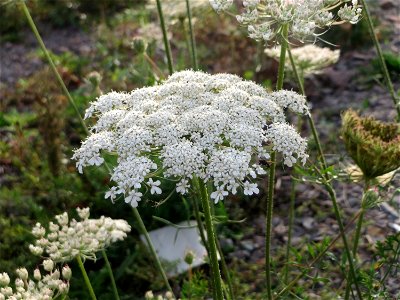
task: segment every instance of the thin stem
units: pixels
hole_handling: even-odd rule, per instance
[[[205,235],[205,231],[204,228],[203,223],[200,216],[200,211],[197,199],[197,197],[193,197],[192,201],[193,203],[194,211],[197,224],[202,242],[206,250],[209,257],[210,255],[209,245]],[[214,286],[213,279],[213,277],[210,277],[210,279],[212,286]],[[213,298],[215,298],[215,291],[213,288]]]
[[[143,53],[143,56],[145,59],[151,66],[155,72],[156,72],[160,79],[166,78],[165,77],[165,75],[163,73],[158,67],[153,60],[149,57],[147,53]]]
[[[210,261],[211,271],[213,278],[214,289],[216,296],[216,300],[222,300],[224,299],[223,295],[222,282],[218,261],[216,242],[216,238],[213,225],[210,205],[210,201],[207,190],[206,185],[202,182],[200,182],[198,178],[194,177],[192,180],[193,184],[196,188],[199,193],[201,200],[205,218],[205,222],[207,233],[208,243],[210,251]]]
[[[90,282],[89,278],[87,274],[83,263],[80,256],[79,255],[75,257],[78,263],[80,269],[84,278],[84,280],[90,295],[93,300],[95,300],[97,299],[94,292],[93,288]]]
[[[288,238],[286,248],[285,264],[284,273],[284,278],[283,282],[286,284],[288,283],[289,267],[290,255],[290,251],[292,238],[294,219],[295,210],[296,186],[296,181],[293,180],[292,183],[291,188],[290,201],[289,212],[288,233]]]
[[[285,265],[284,272],[284,279],[283,281],[286,285],[288,281],[289,272],[290,250],[291,246],[293,230],[293,226],[295,214],[295,210],[296,188],[297,183],[294,179],[292,182],[290,198],[289,214],[288,235],[288,239],[286,249]],[[298,76],[297,69],[293,71],[296,72],[299,79],[299,85],[302,91],[304,90],[304,78]],[[297,126],[297,131],[300,132],[303,124],[302,118],[298,115]],[[295,64],[290,47],[287,48],[290,61],[293,66]]]
[[[102,253],[102,254],[105,260],[106,267],[107,269],[111,280],[113,292],[114,294],[114,298],[117,300],[121,299],[119,297],[119,296],[115,280],[112,270],[111,265],[109,261],[105,250],[103,248]]]
[[[266,246],[265,251],[266,277],[267,299],[271,300],[272,298],[271,269],[271,252],[271,239],[272,225],[273,207],[273,203],[275,180],[276,156],[276,152],[272,152],[271,155],[269,172],[268,199],[266,211]],[[281,90],[283,86],[284,75],[285,61],[287,44],[288,28],[286,24],[282,30],[281,49],[276,90]]]
[[[137,220],[139,227],[140,233],[144,236],[150,251],[153,256],[154,260],[155,260],[156,266],[161,275],[166,286],[168,290],[172,293],[173,293],[173,291],[170,285],[167,277],[157,253],[153,245],[148,232],[138,211],[136,208],[133,208],[133,212],[135,217]]]
[[[361,202],[361,213],[358,220],[356,227],[356,228],[352,251],[354,260],[356,260],[359,241],[363,223],[363,219],[365,211],[364,206],[365,198],[367,190],[368,192],[369,186],[369,180],[366,180],[365,183],[363,194]],[[345,299],[349,299],[351,287],[351,281],[348,281],[346,286]]]
[[[35,24],[27,7],[25,1],[21,1],[21,6],[29,25],[31,28],[44,54],[55,76],[61,87],[69,102],[73,107],[79,120],[87,135],[89,133],[88,129],[84,121],[81,116],[78,108],[76,105],[74,100],[70,94],[57,69],[44,43]]]
[[[271,272],[271,268],[270,263],[271,262],[270,253],[271,236],[273,209],[273,199],[275,180],[275,175],[276,153],[272,151],[271,158],[269,176],[268,194],[268,198],[266,214],[266,247],[265,252],[266,274],[266,278],[267,296],[269,300],[273,299],[272,298]]]
[[[190,1],[188,0],[186,0],[186,6],[188,19],[189,27],[190,41],[191,45],[191,49],[192,63],[194,70],[198,70],[198,66],[197,53],[196,44],[194,36],[194,32],[192,22],[192,17],[190,5]]]
[[[365,0],[361,0],[363,8],[363,13],[367,21],[370,34],[375,46],[378,55],[378,59],[380,63],[382,70],[384,79],[394,104],[397,111],[397,120],[400,121],[400,98],[396,95],[387,67],[385,60],[383,56],[382,50],[380,45],[376,34],[374,30],[374,26],[372,20],[367,4]]]
[[[157,9],[160,21],[163,37],[164,44],[166,53],[168,66],[170,76],[174,71],[173,68],[173,63],[171,49],[167,34],[163,12],[160,0],[156,0],[157,5]]]
[[[235,300],[233,289],[232,281],[229,272],[220,244],[218,238],[216,238],[216,244],[221,260],[221,266],[222,272],[226,280],[228,287],[229,299],[231,300]]]
[[[303,272],[302,272],[284,288],[278,293],[277,293],[275,298],[273,299],[278,299],[288,292],[289,292],[292,287],[316,264],[326,253],[342,236],[340,232],[331,242],[318,256],[314,258],[310,264],[309,263]],[[344,227],[345,232],[350,228],[361,213],[360,209],[353,217],[346,226],[345,229]]]
[[[336,198],[336,194],[331,183],[331,175],[327,172],[322,176],[325,180],[325,186],[330,196],[333,205],[335,217],[338,223],[340,232],[342,237],[345,250],[349,262],[350,276],[354,282],[359,299],[362,299],[362,295],[356,278],[357,278],[355,271],[354,264],[352,256],[344,230],[343,222]],[[315,124],[311,114],[309,114],[308,119],[315,142],[317,146],[317,150],[319,155],[319,160],[324,170],[327,168],[327,163],[324,155]],[[292,68],[298,84],[302,94],[305,96],[304,88],[300,77],[297,71],[296,65],[294,63],[293,58],[291,61]],[[289,52],[289,58],[291,55]],[[288,50],[290,47],[288,45]]]
[[[331,199],[333,205],[335,216],[337,220],[345,249],[346,254],[348,258],[350,272],[350,276],[355,285],[356,291],[358,296],[360,300],[363,300],[362,295],[357,279],[357,277],[354,265],[353,255],[351,254],[349,245],[345,234],[344,227],[341,217],[337,202],[336,195],[336,194],[329,182],[326,186]],[[350,280],[347,281],[351,282]]]

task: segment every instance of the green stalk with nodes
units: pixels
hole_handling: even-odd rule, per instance
[[[42,39],[38,30],[24,1],[20,1],[22,9],[30,27],[32,30],[52,70],[64,93],[73,107],[82,127],[87,135],[89,133],[88,129],[78,109],[74,100],[70,94],[57,69]],[[146,238],[147,243],[156,262],[157,267],[164,280],[164,282],[168,290],[172,292],[172,288],[170,286],[164,270],[157,254],[155,251],[150,239],[146,237],[148,237],[148,232],[144,225],[143,221],[137,209],[138,208],[133,208],[134,215],[140,227],[140,231]],[[105,161],[105,165],[108,171],[112,170]]]
[[[332,185],[331,181],[332,179],[330,174],[326,173],[320,176],[325,180],[324,184],[327,190],[333,205],[336,220],[337,220],[345,249],[346,254],[348,258],[350,272],[349,276],[353,282],[355,286],[357,294],[359,299],[363,299],[361,291],[358,282],[353,259],[345,232],[343,223],[341,215],[337,201],[336,193]],[[327,164],[322,148],[314,121],[311,114],[308,115],[308,120],[317,148],[318,154],[318,158],[323,169],[326,170],[327,168]],[[291,65],[299,87],[301,94],[305,96],[305,92],[303,84],[301,79],[297,71],[297,67],[294,63],[293,59],[291,59]],[[289,58],[291,55],[289,53]],[[287,48],[290,49],[290,46]]]

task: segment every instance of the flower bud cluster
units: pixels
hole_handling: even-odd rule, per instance
[[[168,291],[164,294],[166,295],[161,295],[155,296],[151,290],[145,293],[145,299],[148,300],[175,300],[175,298],[171,292]]]
[[[96,259],[96,252],[104,249],[114,242],[123,240],[131,229],[130,225],[124,220],[119,219],[115,220],[103,216],[98,219],[89,219],[89,208],[85,208],[81,209],[77,208],[77,212],[81,220],[80,222],[74,219],[70,220],[66,212],[55,217],[57,222],[56,223],[50,222],[47,231],[39,222],[33,227],[32,232],[36,239],[35,245],[30,244],[29,248],[34,255],[43,256],[48,255],[49,259],[44,261],[43,265],[46,270],[51,270],[55,262],[68,262],[79,256],[85,259]]]
[[[322,48],[317,46],[313,44],[309,44],[304,46],[295,48],[291,50],[291,51],[295,65],[299,72],[305,76],[313,74],[318,74],[320,70],[336,63],[339,59],[340,54],[340,50],[332,50],[326,47]],[[268,56],[273,58],[279,61],[280,53],[280,47],[273,48],[269,48],[264,51]],[[285,62],[285,68],[291,70],[292,66],[289,58],[287,55]]]
[[[35,269],[33,274],[33,278],[29,278],[28,270],[24,268],[20,268],[16,270],[17,277],[14,283],[15,288],[13,289],[10,285],[11,280],[9,274],[5,273],[0,273],[0,300],[19,300],[19,299],[23,300],[27,299],[32,300],[47,300],[56,298],[68,294],[69,288],[69,283],[72,273],[70,268],[65,265],[60,271],[51,260],[51,268],[48,260],[46,263],[43,263],[43,268],[45,272],[43,276],[39,268]]]
[[[153,180],[152,177],[167,177],[177,182],[176,189],[177,193],[185,194],[189,191],[191,179],[195,176],[205,181],[213,181],[216,191],[210,194],[216,203],[230,193],[235,194],[240,187],[248,196],[258,192],[258,188],[252,181],[258,176],[266,173],[258,163],[259,159],[269,159],[269,152],[273,149],[282,153],[288,167],[299,160],[304,163],[307,157],[306,150],[306,142],[285,120],[284,110],[288,109],[301,114],[309,114],[305,97],[290,91],[282,91],[269,93],[262,87],[250,81],[244,81],[240,77],[229,74],[210,75],[203,72],[183,71],[174,74],[160,85],[138,89],[128,93],[119,93],[113,92],[99,97],[87,110],[85,117],[98,116],[97,124],[92,128],[93,132],[75,153],[73,158],[77,160],[77,169],[82,172],[83,167],[102,164],[103,160],[99,151],[103,150],[118,156],[118,163],[112,171],[111,178],[117,184],[105,195],[113,200],[120,194],[124,194],[126,202],[136,207],[146,190],[153,194],[161,194],[160,180]]]
[[[238,22],[247,27],[249,35],[252,39],[269,41],[275,38],[282,30],[283,25],[288,26],[289,36],[297,39],[303,41],[311,36],[317,36],[326,28],[332,25],[343,22],[357,23],[361,16],[361,9],[357,0],[275,0],[242,0],[243,6],[243,12],[237,16]],[[218,12],[228,10],[233,2],[232,0],[210,0],[211,6]],[[332,11],[338,7],[340,7],[336,17]]]

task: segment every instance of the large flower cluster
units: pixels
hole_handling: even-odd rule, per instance
[[[340,54],[340,50],[332,50],[326,47],[322,48],[317,46],[313,44],[309,44],[304,46],[295,48],[291,50],[294,62],[296,67],[301,74],[305,76],[319,73],[322,69],[334,64],[338,61]],[[276,47],[274,48],[269,48],[264,51],[267,55],[279,61],[280,53],[280,47]],[[288,56],[286,56],[285,67],[290,70],[292,68],[290,60]]]
[[[69,281],[72,275],[71,270],[68,266],[64,266],[60,271],[52,261],[48,260],[43,263],[43,267],[47,274],[46,273],[43,277],[38,267],[33,274],[33,279],[30,278],[27,269],[23,268],[20,268],[16,270],[17,277],[14,282],[15,290],[10,285],[10,276],[6,273],[0,273],[0,300],[50,300],[67,294],[69,290]]]
[[[89,208],[81,209],[77,208],[77,212],[82,221],[73,219],[70,221],[67,213],[55,216],[57,223],[49,222],[48,231],[38,222],[31,231],[36,239],[35,245],[30,245],[29,247],[32,253],[39,256],[45,253],[55,262],[68,262],[79,256],[85,259],[96,259],[96,252],[104,249],[114,242],[123,240],[131,229],[130,225],[124,220],[119,219],[115,220],[103,216],[98,219],[89,219]]]
[[[117,184],[105,195],[114,200],[118,194],[124,194],[126,202],[136,207],[144,192],[148,191],[152,194],[161,194],[160,180],[152,180],[158,176],[164,176],[176,181],[176,191],[183,194],[189,191],[191,179],[195,176],[205,181],[213,181],[216,191],[210,195],[216,202],[223,199],[229,193],[235,194],[240,186],[244,189],[244,193],[250,195],[258,192],[256,185],[250,181],[266,171],[257,163],[259,158],[269,159],[268,152],[274,150],[282,153],[286,164],[290,166],[298,160],[304,163],[307,157],[306,150],[306,141],[285,121],[284,108],[303,114],[309,113],[305,97],[291,91],[268,93],[261,86],[231,74],[210,75],[202,72],[182,71],[172,75],[162,84],[135,90],[130,93],[120,93],[112,92],[98,98],[87,110],[86,117],[98,116],[97,124],[93,128],[93,132],[75,153],[73,158],[77,160],[77,167],[81,173],[83,167],[102,164],[101,150],[118,155],[118,165],[112,170],[111,179]]]
[[[288,26],[289,35],[302,41],[311,36],[317,36],[326,28],[336,23],[345,22],[356,23],[360,20],[361,10],[357,0],[257,0],[243,0],[243,12],[237,16],[237,20],[243,25],[247,26],[250,37],[257,40],[269,41],[282,31],[282,25]],[[217,12],[227,10],[231,7],[233,0],[210,0],[211,5]],[[338,7],[340,7],[336,17],[332,11]]]

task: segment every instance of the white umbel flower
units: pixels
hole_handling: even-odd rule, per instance
[[[66,266],[63,267],[69,269],[68,276],[64,276],[64,271],[62,277],[58,268],[53,265],[50,271],[46,270],[45,274],[42,276],[39,269],[36,268],[31,279],[28,272],[25,268],[20,268],[15,271],[17,277],[14,282],[15,288],[10,287],[10,276],[6,273],[0,273],[0,299],[7,299],[14,300],[18,299],[41,300],[49,300],[59,298],[65,298],[69,290],[69,281],[71,277],[71,270]]]
[[[312,36],[316,37],[322,33],[332,25],[340,23],[347,22],[354,24],[358,22],[361,17],[361,8],[357,0],[339,0],[242,0],[243,8],[242,13],[236,16],[239,23],[247,27],[250,38],[258,40],[269,41],[275,38],[282,30],[283,25],[288,26],[289,36],[297,39],[303,41]],[[217,12],[230,10],[233,0],[210,0],[210,4]],[[340,7],[336,17],[333,12],[338,7]]]
[[[102,160],[100,155],[101,150],[118,156],[117,165],[112,169],[111,180],[116,183],[105,196],[113,200],[120,194],[124,194],[126,202],[135,208],[146,193],[157,195],[162,193],[160,180],[154,178],[167,178],[176,182],[176,192],[183,194],[190,192],[191,180],[196,177],[204,181],[210,181],[214,184],[215,192],[211,193],[211,198],[217,202],[225,198],[229,193],[236,194],[246,180],[245,192],[250,195],[259,191],[251,181],[265,172],[257,162],[261,159],[268,159],[270,151],[275,150],[282,153],[286,164],[292,166],[298,159],[303,161],[306,157],[306,142],[291,128],[288,133],[274,131],[277,125],[287,126],[284,113],[286,108],[301,114],[309,114],[305,98],[295,92],[287,91],[269,93],[261,86],[232,74],[220,74],[212,75],[202,72],[186,71],[176,72],[160,85],[135,90],[129,93],[121,93],[121,100],[114,91],[108,95],[103,95],[88,108],[87,116],[98,116],[100,124],[94,125],[95,130],[75,153],[73,158],[77,160],[77,167],[81,172],[85,166],[98,165]],[[258,1],[248,1],[249,6]]]
[[[30,245],[30,249],[33,254],[48,257],[43,263],[44,269],[49,272],[53,270],[56,262],[68,262],[79,256],[85,259],[96,260],[96,252],[104,249],[114,242],[122,240],[126,238],[131,229],[130,225],[124,220],[115,220],[103,216],[98,219],[89,219],[90,212],[88,208],[77,208],[77,212],[81,220],[79,221],[74,219],[69,220],[67,212],[55,217],[59,225],[50,222],[48,231],[44,233],[42,237],[36,240],[35,245]],[[42,228],[41,224],[37,223],[32,231],[36,232],[38,228]],[[42,251],[36,251],[38,247]]]
[[[319,47],[313,44],[309,44],[304,46],[295,48],[291,50],[294,62],[297,69],[303,76],[307,76],[313,74],[318,74],[322,69],[334,64],[339,60],[340,50],[332,50],[326,47]],[[266,55],[273,58],[278,61],[280,54],[280,47],[273,48],[269,48],[264,51]],[[287,55],[285,62],[285,68],[291,70],[292,66],[289,58]]]

